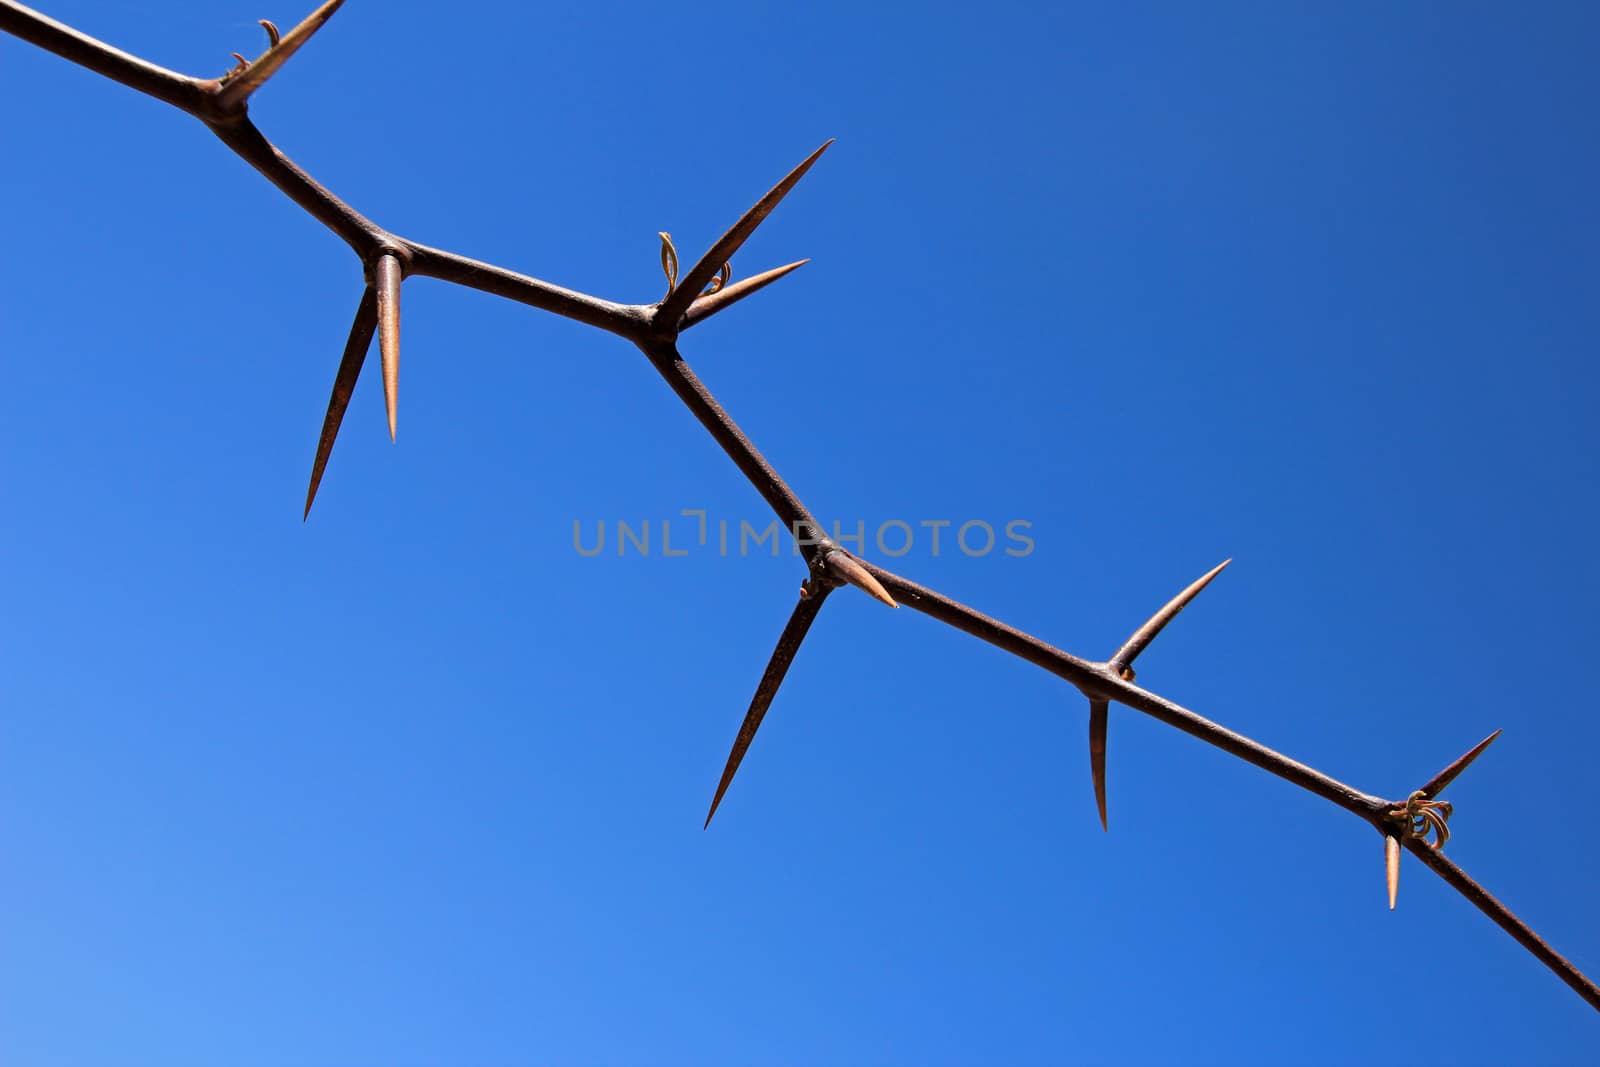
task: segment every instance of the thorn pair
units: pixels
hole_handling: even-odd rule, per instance
[[[732,257],[834,141],[829,139],[771,189],[726,232],[679,281],[677,254],[669,233],[660,232],[662,265],[670,287],[652,316],[656,326],[673,334],[760,289],[807,262],[802,260],[730,285]]]
[[[1389,909],[1395,910],[1398,890],[1400,854],[1402,838],[1413,838],[1425,841],[1432,834],[1431,848],[1441,849],[1451,836],[1446,822],[1453,813],[1453,805],[1437,800],[1438,795],[1494,742],[1503,731],[1497,729],[1410,795],[1405,802],[1396,805],[1387,813],[1390,827],[1385,833],[1385,868]]]
[[[400,289],[404,271],[398,255],[384,252],[377,257],[355,316],[332,390],[312,470],[303,517],[308,517],[374,333],[378,334],[387,419],[391,442],[396,438],[399,350]]]
[[[1133,633],[1107,662],[1109,668],[1126,681],[1133,681],[1135,673],[1132,665],[1137,656],[1153,641],[1171,620],[1232,562],[1229,558],[1202,576],[1179,593]],[[1090,698],[1089,747],[1093,782],[1098,812],[1103,830],[1107,830],[1106,769],[1106,751],[1109,721],[1109,701]]]
[[[267,20],[257,20],[269,37],[269,49],[252,62],[237,52],[232,53],[238,64],[224,75],[217,97],[217,102],[222,111],[232,111],[241,107],[251,95],[285,64],[290,57],[319,29],[326,23],[345,0],[328,0],[287,34],[281,34],[275,24]]]

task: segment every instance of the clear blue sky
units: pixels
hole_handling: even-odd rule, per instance
[[[425,279],[406,283],[398,445],[389,444],[371,359],[309,523],[299,518],[314,443],[361,279],[354,256],[188,118],[10,38],[0,38],[0,589],[0,1060],[17,1064],[985,1064],[1085,1062],[1580,1062],[1600,1045],[1600,1016],[1408,856],[1396,914],[1385,909],[1380,841],[1354,817],[1125,708],[1112,712],[1109,835],[1093,815],[1082,697],[1058,681],[916,614],[843,593],[829,604],[710,831],[700,826],[729,745],[803,573],[793,558],[575,554],[572,523],[659,522],[689,508],[764,525],[763,504],[632,347],[572,323]],[[1400,797],[1497,726],[1506,735],[1447,795],[1458,805],[1448,852],[1592,975],[1600,973],[1600,829],[1583,823],[1600,737],[1595,697],[1597,307],[1597,10],[1592,5],[546,5],[351,1],[252,108],[274,142],[366,214],[402,234],[618,300],[659,297],[658,229],[691,260],[769,185],[828,136],[839,142],[734,262],[739,275],[810,255],[805,270],[685,336],[685,355],[814,510],[830,522],[1031,522],[1032,554],[970,556],[919,540],[897,569],[1081,655],[1105,656],[1162,600],[1226,556],[1237,562],[1140,660],[1141,683],[1365,790]],[[263,47],[257,17],[293,24],[310,4],[37,1],[50,14],[158,63],[208,75]]]

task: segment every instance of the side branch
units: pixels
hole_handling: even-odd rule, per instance
[[[194,115],[205,106],[205,93],[198,81],[123,52],[11,0],[0,0],[0,29],[97,73]]]

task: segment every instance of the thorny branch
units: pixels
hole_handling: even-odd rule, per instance
[[[821,146],[743,215],[679,281],[676,250],[667,234],[660,235],[669,291],[654,305],[625,304],[599,298],[403,238],[364,217],[280,153],[248,119],[248,101],[345,2],[329,0],[286,35],[263,19],[270,46],[253,61],[235,53],[236,64],[217,79],[188,77],[129,55],[10,0],[0,0],[0,29],[191,115],[357,253],[367,279],[336,376],[314,462],[306,504],[308,515],[372,337],[378,335],[389,432],[395,434],[398,391],[400,288],[409,276],[430,277],[483,291],[614,333],[636,345],[794,535],[809,570],[801,595],[756,691],[710,808],[714,814],[813,621],[831,590],[850,583],[889,606],[908,606],[1046,670],[1074,686],[1090,700],[1090,759],[1100,817],[1105,824],[1104,756],[1109,705],[1119,703],[1192,735],[1357,815],[1384,836],[1390,906],[1394,905],[1402,846],[1494,921],[1599,1011],[1600,989],[1442,853],[1452,808],[1437,795],[1499,735],[1497,731],[1401,802],[1387,800],[1358,790],[1133,684],[1133,660],[1227,563],[1199,578],[1147,622],[1107,662],[1086,661],[851,554],[828,540],[820,524],[694,374],[677,349],[681,332],[765,287],[806,262],[802,260],[734,282],[727,266],[733,255],[832,143]]]

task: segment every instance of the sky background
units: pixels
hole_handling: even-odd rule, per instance
[[[687,545],[686,509],[765,526],[765,506],[634,349],[602,332],[425,278],[405,285],[398,445],[388,443],[375,354],[368,362],[309,523],[300,522],[305,480],[362,275],[352,254],[186,116],[8,37],[0,46],[0,1061],[18,1064],[1041,1064],[1067,1062],[1593,1062],[1600,1015],[1408,856],[1396,914],[1385,908],[1380,840],[1358,819],[1189,737],[1119,707],[1111,726],[1109,835],[1093,814],[1083,697],[1060,681],[950,629],[846,591],[830,601],[709,832],[700,827],[729,746],[804,572],[788,554],[660,556],[661,520]],[[1140,683],[1366,791],[1401,798],[1494,728],[1506,734],[1455,786],[1450,855],[1591,975],[1600,975],[1600,828],[1583,822],[1600,735],[1594,696],[1600,302],[1597,8],[1583,4],[882,5],[350,3],[254,102],[262,131],[356,208],[400,234],[620,301],[660,297],[657,230],[673,232],[687,265],[762,192],[827,137],[839,141],[733,262],[736,276],[810,256],[803,271],[685,335],[687,359],[820,518],[868,528],[867,556],[1082,656],[1103,657],[1169,596],[1224,557],[1237,561],[1140,659]],[[292,25],[310,4],[38,1],[52,16],[160,64],[209,77],[265,45],[256,17]],[[890,562],[870,534],[886,521],[1031,522],[1032,554],[968,556],[926,538]],[[654,552],[578,556],[572,532],[651,521]]]

